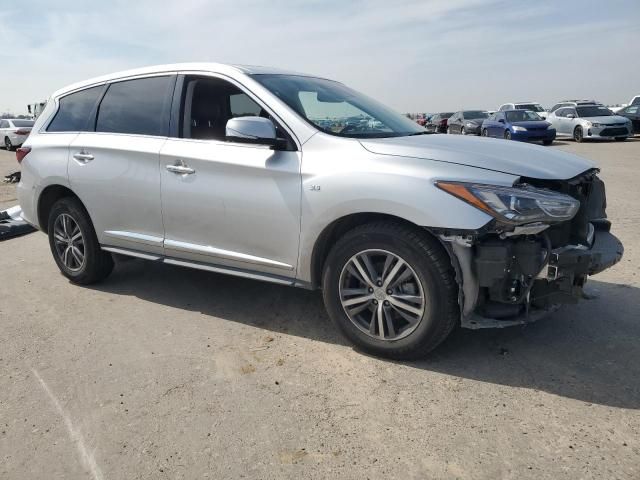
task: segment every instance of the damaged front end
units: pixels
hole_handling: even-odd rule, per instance
[[[440,188],[491,214],[495,218],[480,231],[435,231],[453,258],[460,290],[461,326],[472,329],[503,327],[532,322],[566,303],[576,303],[582,296],[587,276],[596,274],[615,264],[622,258],[623,250],[622,244],[610,231],[611,225],[606,216],[606,198],[604,184],[597,176],[598,170],[593,169],[569,180],[542,180],[524,177],[512,188],[443,182],[437,183]]]

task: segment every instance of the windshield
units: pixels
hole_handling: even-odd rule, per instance
[[[13,125],[16,127],[33,127],[34,123],[34,121],[30,120],[12,120]]]
[[[464,111],[463,113],[464,119],[470,120],[471,119],[484,119],[488,118],[488,112],[484,111]]]
[[[511,123],[517,122],[532,121],[538,121],[542,120],[540,116],[538,116],[535,112],[524,110],[520,111],[506,111],[506,117],[507,121]]]
[[[536,112],[544,112],[544,109],[538,104],[519,104],[514,107],[518,110],[528,110]]]
[[[268,74],[256,74],[252,77],[277,96],[301,116],[317,128],[327,133],[344,137],[361,138],[395,137],[427,133],[425,129],[413,121],[381,104],[337,82],[324,79],[292,75]]]
[[[582,107],[577,107],[576,109],[579,117],[589,117],[608,116],[615,115],[609,109],[603,106],[584,106]]]

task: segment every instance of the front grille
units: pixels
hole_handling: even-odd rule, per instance
[[[628,134],[628,130],[625,128],[604,128],[600,133],[601,136],[609,136],[624,135]]]

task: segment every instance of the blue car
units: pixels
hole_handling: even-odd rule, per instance
[[[496,112],[483,121],[482,126],[481,135],[486,137],[503,138],[508,140],[531,141],[542,141],[544,145],[551,145],[556,136],[556,131],[549,122],[545,121],[533,111],[523,110],[507,110]]]

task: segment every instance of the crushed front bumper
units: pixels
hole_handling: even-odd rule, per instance
[[[583,289],[587,276],[597,274],[619,262],[623,256],[624,250],[622,243],[610,231],[596,230],[591,247],[577,245],[558,248],[552,250],[547,267],[539,274],[530,293],[529,299],[530,304],[517,315],[506,318],[495,318],[490,315],[484,315],[476,311],[467,316],[462,318],[461,327],[474,329],[487,328],[500,328],[531,323],[558,309],[561,304],[576,303],[583,297]]]

